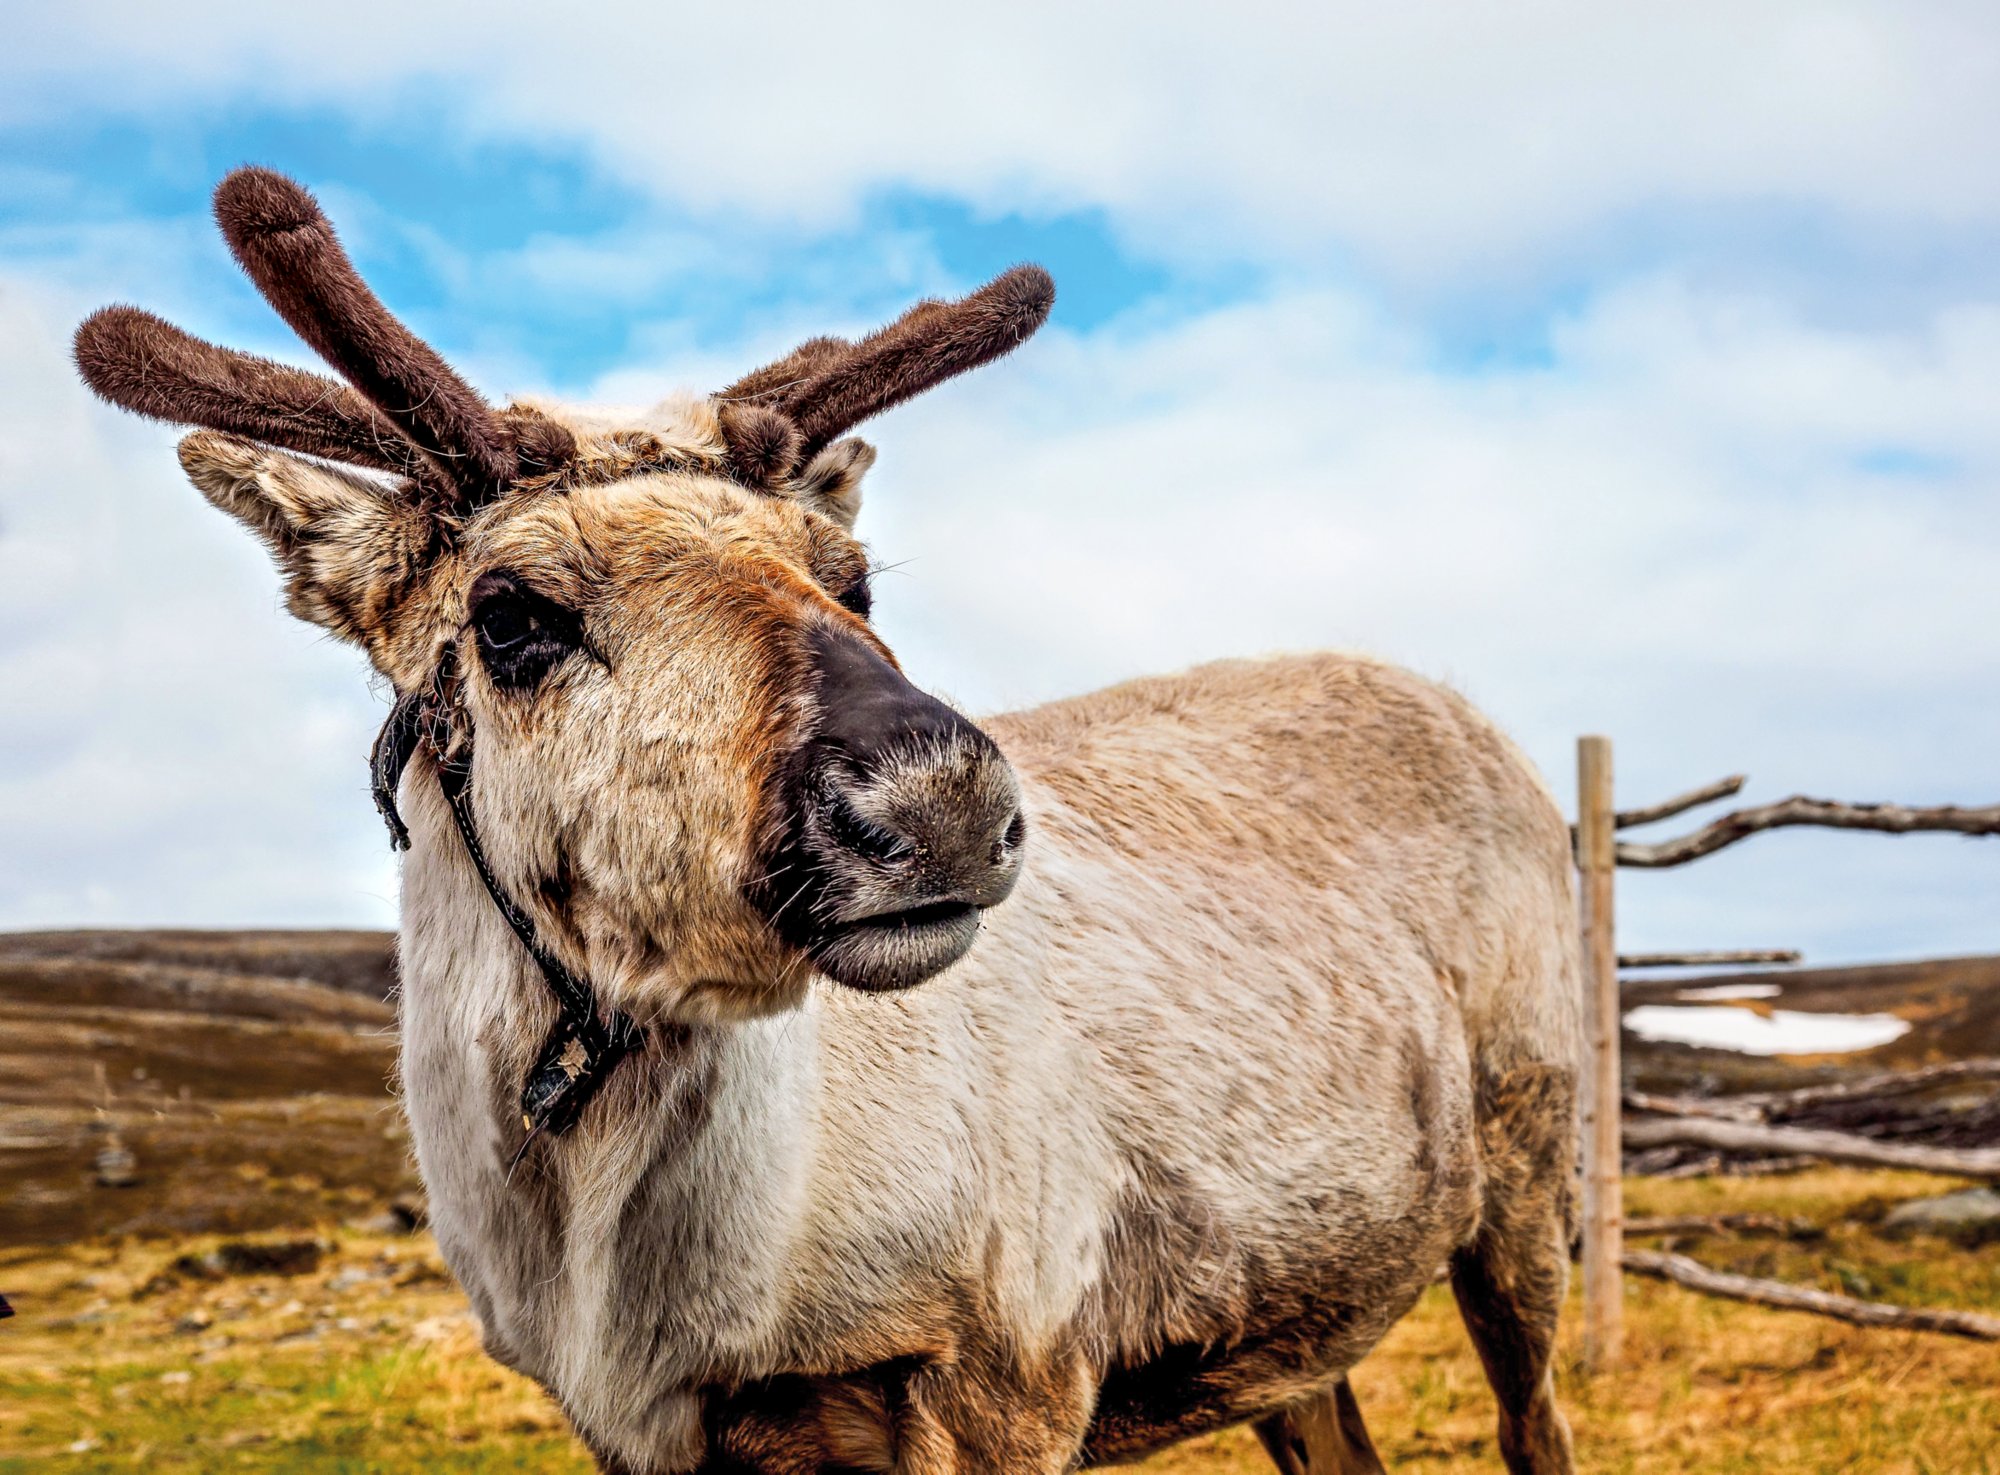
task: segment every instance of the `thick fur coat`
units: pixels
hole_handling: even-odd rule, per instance
[[[636,1475],[1000,1475],[1127,1460],[1188,1434],[1249,1418],[1285,1472],[1379,1469],[1345,1376],[1445,1264],[1500,1406],[1500,1452],[1517,1475],[1572,1467],[1549,1373],[1572,1219],[1579,996],[1568,831],[1523,758],[1456,695],[1382,664],[1335,654],[1207,667],[975,725],[911,685],[869,622],[868,555],[852,535],[871,450],[842,433],[870,415],[1008,351],[1046,320],[1053,283],[1020,266],[958,302],[924,302],[859,342],[817,338],[719,394],[632,412],[489,405],[366,289],[311,195],[283,176],[248,168],[217,190],[217,220],[244,270],[344,384],[205,343],[135,308],[105,308],[78,330],[77,365],[101,395],[140,413],[203,427],[180,445],[194,485],[271,548],[293,612],[360,646],[424,727],[398,796],[412,844],[404,874],[401,1081],[440,1246],[471,1297],[491,1352],[551,1390],[606,1469]],[[522,1139],[522,1084],[557,1015],[524,937],[647,1033],[570,1128]],[[437,782],[440,758],[462,784],[462,833]],[[492,898],[467,852],[476,842],[493,866]]]
[[[403,1079],[440,1243],[472,1297],[494,1355],[548,1384],[603,1455],[631,1471],[696,1469],[735,1433],[751,1468],[933,1469],[906,1459],[913,1436],[957,1447],[971,1422],[989,1439],[935,1469],[1063,1470],[1083,1445],[1093,1460],[1123,1460],[1191,1432],[1258,1415],[1326,1384],[1369,1350],[1452,1254],[1475,1242],[1487,1191],[1552,1196],[1544,1237],[1561,1238],[1578,1022],[1567,833],[1552,801],[1515,750],[1453,694],[1366,659],[1323,656],[1214,666],[987,722],[1021,776],[1032,838],[1027,874],[965,961],[919,990],[883,998],[812,986],[795,1006],[761,1018],[693,1026],[671,1053],[609,1089],[599,1117],[506,1182],[520,1050],[495,1049],[543,1009],[540,983],[482,894],[431,786],[413,777],[405,803],[418,833],[406,891]],[[959,1368],[990,1420],[927,1405],[905,1368]],[[1493,1107],[1524,1090],[1534,1098],[1526,1131]],[[1553,1156],[1554,1180],[1525,1178],[1519,1155]]]

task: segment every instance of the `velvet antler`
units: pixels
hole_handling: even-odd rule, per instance
[[[833,338],[811,339],[785,358],[743,377],[718,397],[726,403],[748,403],[778,412],[797,426],[801,465],[851,427],[944,381],[1005,354],[1034,333],[1046,320],[1054,299],[1054,282],[1042,268],[1025,264],[1009,270],[978,291],[956,302],[924,301],[855,345]]]
[[[77,329],[74,357],[86,381],[103,398],[148,417],[219,430],[312,455],[415,477],[431,474],[420,452],[353,389],[324,377],[200,340],[148,312],[118,305],[93,314]]]
[[[577,454],[575,440],[559,423],[528,411],[497,411],[395,317],[362,281],[311,194],[270,169],[244,168],[227,175],[215,193],[215,215],[237,261],[287,323],[349,382],[345,384],[207,343],[137,308],[106,308],[77,331],[76,360],[87,382],[105,399],[151,417],[238,434],[279,447],[400,474],[455,512],[475,507],[523,478],[558,470]],[[850,427],[945,380],[1007,353],[1043,325],[1054,299],[1054,283],[1039,267],[1020,265],[958,302],[925,301],[858,343],[817,337],[715,397],[732,473],[749,485],[775,490]]]
[[[294,181],[267,169],[242,167],[225,178],[215,193],[215,215],[237,261],[287,323],[445,472],[469,504],[484,501],[515,481],[520,466],[508,425],[438,355],[397,320],[359,277],[314,198]]]

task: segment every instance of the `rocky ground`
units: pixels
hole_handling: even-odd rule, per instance
[[[0,1246],[132,1235],[180,1234],[305,1226],[366,1211],[417,1187],[388,1083],[394,1056],[389,937],[378,933],[61,933],[0,935],[0,1184]],[[114,1191],[99,1182],[98,1160],[131,1159]]]

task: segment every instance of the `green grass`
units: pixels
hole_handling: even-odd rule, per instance
[[[583,1475],[592,1467],[543,1393],[483,1357],[470,1319],[428,1241],[337,1232],[324,1264],[310,1276],[245,1278],[144,1289],[176,1255],[214,1241],[97,1241],[0,1257],[0,1283],[22,1314],[0,1326],[0,1475],[43,1471],[542,1472]],[[1638,1475],[1814,1475],[1841,1469],[1897,1475],[2000,1475],[2000,1348],[1955,1338],[1852,1328],[1822,1319],[1702,1298],[1667,1284],[1628,1279],[1628,1360],[1617,1374],[1585,1381],[1564,1361],[1558,1376],[1584,1469]],[[1885,1203],[1951,1186],[1916,1176],[1824,1169],[1784,1178],[1629,1184],[1630,1212],[1655,1215],[1755,1208],[1810,1219],[1828,1232],[1817,1242],[1706,1238],[1679,1246],[1709,1264],[1902,1302],[1991,1309],[2000,1304],[2000,1245],[1969,1251],[1935,1240],[1887,1241],[1871,1225]],[[1490,1397],[1444,1287],[1434,1287],[1353,1378],[1383,1457],[1398,1472],[1498,1471]],[[1152,1475],[1261,1475],[1270,1467],[1244,1430],[1193,1441],[1150,1462]]]

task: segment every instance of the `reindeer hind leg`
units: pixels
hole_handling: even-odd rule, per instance
[[[1449,1267],[1455,1296],[1498,1402],[1500,1452],[1511,1475],[1570,1475],[1575,1466],[1568,1426],[1554,1399],[1552,1366],[1558,1319],[1567,1281],[1574,1198],[1575,1130],[1573,1073],[1555,1066],[1531,1065],[1501,1075],[1479,1095],[1479,1129],[1487,1176],[1483,1221],[1473,1241],[1455,1253]]]

